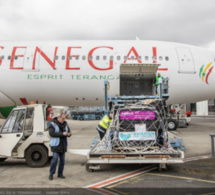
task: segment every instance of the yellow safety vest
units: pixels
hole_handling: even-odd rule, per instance
[[[105,115],[100,122],[99,125],[103,128],[107,130],[110,125],[110,124],[112,121],[113,120],[109,118],[108,115]]]

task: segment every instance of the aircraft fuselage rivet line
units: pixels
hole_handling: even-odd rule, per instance
[[[138,175],[141,174],[151,171],[157,168],[154,164],[153,166],[149,166],[145,168],[139,169],[125,174],[112,178],[109,179],[104,181],[93,184],[85,187],[86,188],[101,188],[108,185],[124,180]]]

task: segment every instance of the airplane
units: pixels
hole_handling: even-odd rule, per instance
[[[166,103],[169,105],[176,103],[190,103],[204,100],[214,98],[215,76],[213,70],[215,62],[215,52],[202,48],[185,44],[156,41],[130,40],[114,41],[64,41],[42,42],[0,42],[0,77],[1,81],[0,90],[0,112],[3,117],[7,117],[11,110],[16,106],[29,103],[36,100],[40,103],[44,101],[53,105],[68,106],[104,106],[104,79],[108,80],[110,85],[109,90],[109,96],[126,95],[146,95],[154,93],[151,88],[154,81],[155,73],[159,73],[164,77],[169,77],[169,98]],[[152,74],[145,74],[146,72]]]

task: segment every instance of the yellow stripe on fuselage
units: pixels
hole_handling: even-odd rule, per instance
[[[202,80],[204,83],[204,80],[205,74],[209,67],[211,66],[212,62],[208,64],[204,70],[203,74],[202,75]]]

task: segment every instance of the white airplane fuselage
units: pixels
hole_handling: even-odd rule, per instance
[[[109,96],[120,95],[120,66],[123,64],[159,64],[158,71],[164,77],[169,77],[169,95],[168,104],[179,103],[189,103],[209,99],[215,97],[215,71],[213,70],[215,57],[215,53],[201,48],[183,44],[153,41],[75,41],[53,42],[21,43],[12,43],[2,42],[0,45],[0,77],[1,81],[0,90],[0,107],[4,107],[25,104],[37,100],[41,103],[44,101],[53,105],[88,106],[104,106],[104,78],[110,82]]]

